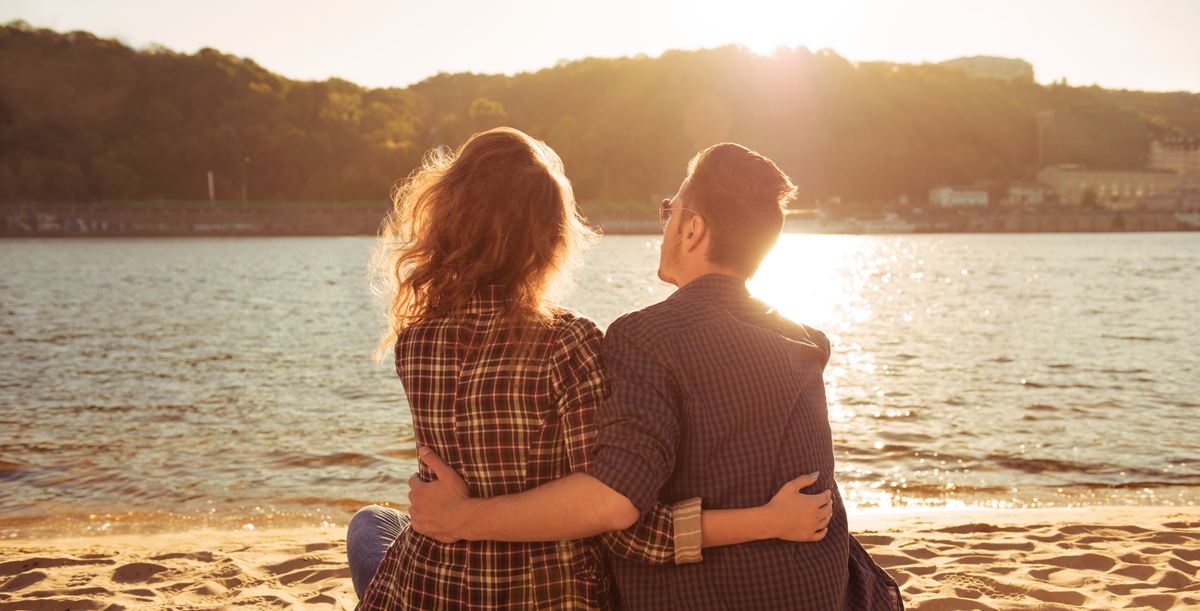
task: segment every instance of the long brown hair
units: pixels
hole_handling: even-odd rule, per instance
[[[584,249],[598,236],[582,222],[559,155],[543,143],[515,129],[501,127],[471,136],[454,154],[430,150],[421,167],[396,190],[393,207],[376,247],[372,267],[372,287],[387,300],[388,326],[375,356],[382,360],[403,330],[414,323],[461,312],[481,286],[502,286],[503,315],[514,329],[542,327],[552,320],[554,305],[551,287],[568,275]]]

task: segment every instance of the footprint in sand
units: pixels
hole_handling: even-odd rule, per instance
[[[289,573],[299,569],[308,568],[314,565],[324,563],[324,559],[316,555],[306,555],[275,564],[260,567],[272,575],[281,575]]]
[[[1139,537],[1138,540],[1162,545],[1179,546],[1194,546],[1200,539],[1200,535],[1188,536],[1192,533],[1185,534],[1179,533],[1155,533],[1155,534]]]
[[[997,611],[997,608],[980,601],[960,598],[956,597],[933,597],[913,601],[919,611]]]
[[[174,559],[184,559],[195,560],[201,562],[214,562],[214,554],[210,551],[199,551],[197,552],[181,552],[169,553],[153,556],[149,559],[157,561],[164,561]]]
[[[1093,572],[1059,568],[1031,569],[1028,574],[1036,580],[1048,583],[1059,587],[1070,588],[1085,586],[1094,582],[1096,577]]]
[[[315,543],[306,545],[304,549],[306,553],[310,553],[318,551],[322,551],[341,547],[343,544],[332,542],[323,542],[321,543]]]
[[[1166,528],[1177,529],[1200,529],[1200,522],[1183,522],[1167,522],[1162,525]]]
[[[918,564],[917,560],[907,555],[900,554],[878,553],[872,553],[871,558],[882,568],[889,568],[909,565]]]
[[[261,594],[251,593],[247,596],[240,596],[232,601],[236,607],[241,608],[249,607],[257,609],[287,609],[294,608],[299,601],[290,595],[282,594]]]
[[[1080,554],[1071,554],[1042,559],[1035,559],[1034,561],[1063,568],[1104,572],[1109,570],[1117,564],[1117,560],[1110,557],[1094,553],[1084,553]]]
[[[204,581],[187,590],[203,596],[214,596],[226,594],[230,589],[217,582],[209,580],[210,581]]]
[[[1200,567],[1175,558],[1172,558],[1167,560],[1168,565],[1186,575],[1194,575],[1200,580]]]
[[[1062,541],[1067,537],[1061,533],[1054,533],[1049,535],[1033,534],[1027,535],[1027,538],[1036,541],[1047,543],[1057,543]]]
[[[1176,608],[1177,601],[1177,597],[1171,594],[1149,594],[1134,597],[1129,606],[1137,608],[1144,607],[1148,607],[1152,609],[1159,609],[1166,610]]]
[[[4,583],[0,588],[0,592],[12,592],[24,589],[45,579],[48,577],[47,573],[35,570],[23,573],[16,576]]]
[[[327,579],[342,578],[350,578],[350,571],[348,567],[343,568],[335,568],[308,570],[298,570],[278,577],[279,582],[284,585],[292,585],[296,583],[311,583],[320,582]]]
[[[1110,571],[1110,574],[1121,576],[1144,582],[1158,572],[1157,568],[1148,564],[1129,564],[1117,567]]]
[[[984,534],[998,532],[1001,528],[990,524],[980,523],[971,523],[967,524],[935,529],[934,532],[953,534]]]
[[[969,544],[966,548],[970,549],[990,551],[1022,551],[1027,552],[1035,550],[1035,545],[1030,542],[1003,541],[1001,542],[981,542]]]
[[[1154,587],[1161,590],[1183,590],[1197,584],[1191,577],[1181,572],[1172,570],[1163,570],[1161,578],[1151,583]]]
[[[1088,596],[1080,592],[1072,590],[1051,590],[1039,588],[1031,588],[1027,593],[1027,595],[1043,602],[1053,603],[1067,605],[1075,607],[1081,607],[1091,601]]]
[[[860,535],[855,535],[855,539],[861,544],[868,549],[873,546],[887,546],[892,544],[895,540],[895,538],[890,536],[873,534],[864,534]]]
[[[196,584],[190,584],[173,597],[173,604],[180,607],[200,607],[211,606],[229,594],[230,590],[213,581],[202,581]]]
[[[1181,549],[1174,549],[1171,553],[1184,560],[1192,562],[1200,562],[1200,546],[1189,549],[1179,548]]]
[[[60,558],[48,558],[37,557],[21,560],[0,563],[0,577],[16,575],[35,569],[47,569],[74,566],[115,564],[113,560],[107,558],[93,559],[86,559],[66,557]]]
[[[117,555],[116,553],[102,552],[98,552],[96,553],[88,553],[80,554],[79,558],[87,560],[94,559],[100,559],[113,558]]]
[[[900,551],[911,558],[926,560],[938,557],[940,557],[942,554],[935,550],[922,547],[907,547],[900,550]]]
[[[1007,575],[1020,570],[1016,567],[1010,566],[993,566],[985,568],[988,573],[998,575]]]
[[[154,578],[156,574],[168,570],[168,568],[158,564],[142,562],[136,562],[120,566],[113,574],[112,581],[122,583],[144,583]]]

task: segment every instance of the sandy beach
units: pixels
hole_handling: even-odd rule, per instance
[[[1060,509],[906,511],[850,514],[852,530],[880,565],[900,582],[907,607],[924,611],[1106,609],[1200,610],[1200,507],[1091,507]],[[0,611],[164,609],[353,609],[356,600],[345,564],[344,530],[329,528],[238,532],[205,531],[147,536],[102,536],[76,539],[10,540],[0,543]]]

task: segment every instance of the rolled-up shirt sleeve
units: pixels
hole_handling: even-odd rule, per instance
[[[585,470],[592,461],[596,428],[594,420],[595,411],[609,395],[600,349],[601,337],[598,328],[581,323],[567,328],[552,359],[552,372],[555,386],[560,389],[559,411],[565,436],[568,461],[572,472]],[[605,533],[600,539],[616,556],[648,564],[680,564],[700,561],[700,498],[696,498],[669,505],[658,503],[628,530]],[[676,537],[677,529],[682,529],[683,539]]]
[[[603,353],[612,395],[596,411],[598,430],[595,445],[595,458],[585,472],[628,498],[643,515],[654,509],[661,489],[672,473],[680,434],[680,425],[675,407],[677,388],[674,376],[658,355],[625,328],[619,319],[609,329],[603,343]]]
[[[672,508],[674,532],[674,564],[686,564],[700,562],[702,558],[702,533],[701,524],[702,498],[697,497],[673,503]]]
[[[653,509],[642,516],[641,520],[628,529],[621,531],[613,531],[602,534],[600,539],[616,557],[647,564],[687,564],[702,561],[701,510],[701,498],[697,497],[667,505],[658,502]]]

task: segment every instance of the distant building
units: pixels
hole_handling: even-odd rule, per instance
[[[1040,167],[1064,164],[1077,164],[1097,168],[1141,168],[1146,160],[1149,143],[1148,130],[1145,122],[1134,109],[1096,106],[1088,106],[1039,112],[1036,116]]]
[[[1009,184],[1005,205],[1017,206],[1022,205],[1041,205],[1046,203],[1054,193],[1053,188],[1045,184],[1015,181]]]
[[[1181,183],[1191,185],[1200,185],[1200,137],[1187,137],[1179,135],[1173,135],[1151,141],[1149,166],[1156,169],[1169,170],[1179,175]]]
[[[1144,169],[1094,169],[1072,164],[1061,164],[1043,169],[1038,176],[1038,181],[1051,187],[1058,196],[1062,205],[1081,205],[1084,201],[1085,193],[1089,190],[1095,194],[1096,205],[1114,209],[1133,208],[1155,196],[1175,193],[1179,180],[1178,175],[1168,170]]]
[[[1004,80],[1025,76],[1033,77],[1033,66],[1025,60],[986,56],[975,56],[973,57],[963,57],[941,62],[940,65],[963,70],[975,76]]]
[[[988,206],[988,192],[986,188],[970,186],[938,186],[929,191],[929,200],[931,204],[943,207],[978,206]]]
[[[1147,198],[1145,205],[1146,210],[1167,210],[1181,212],[1200,210],[1200,185],[1188,185],[1178,189],[1173,193],[1157,195]]]

